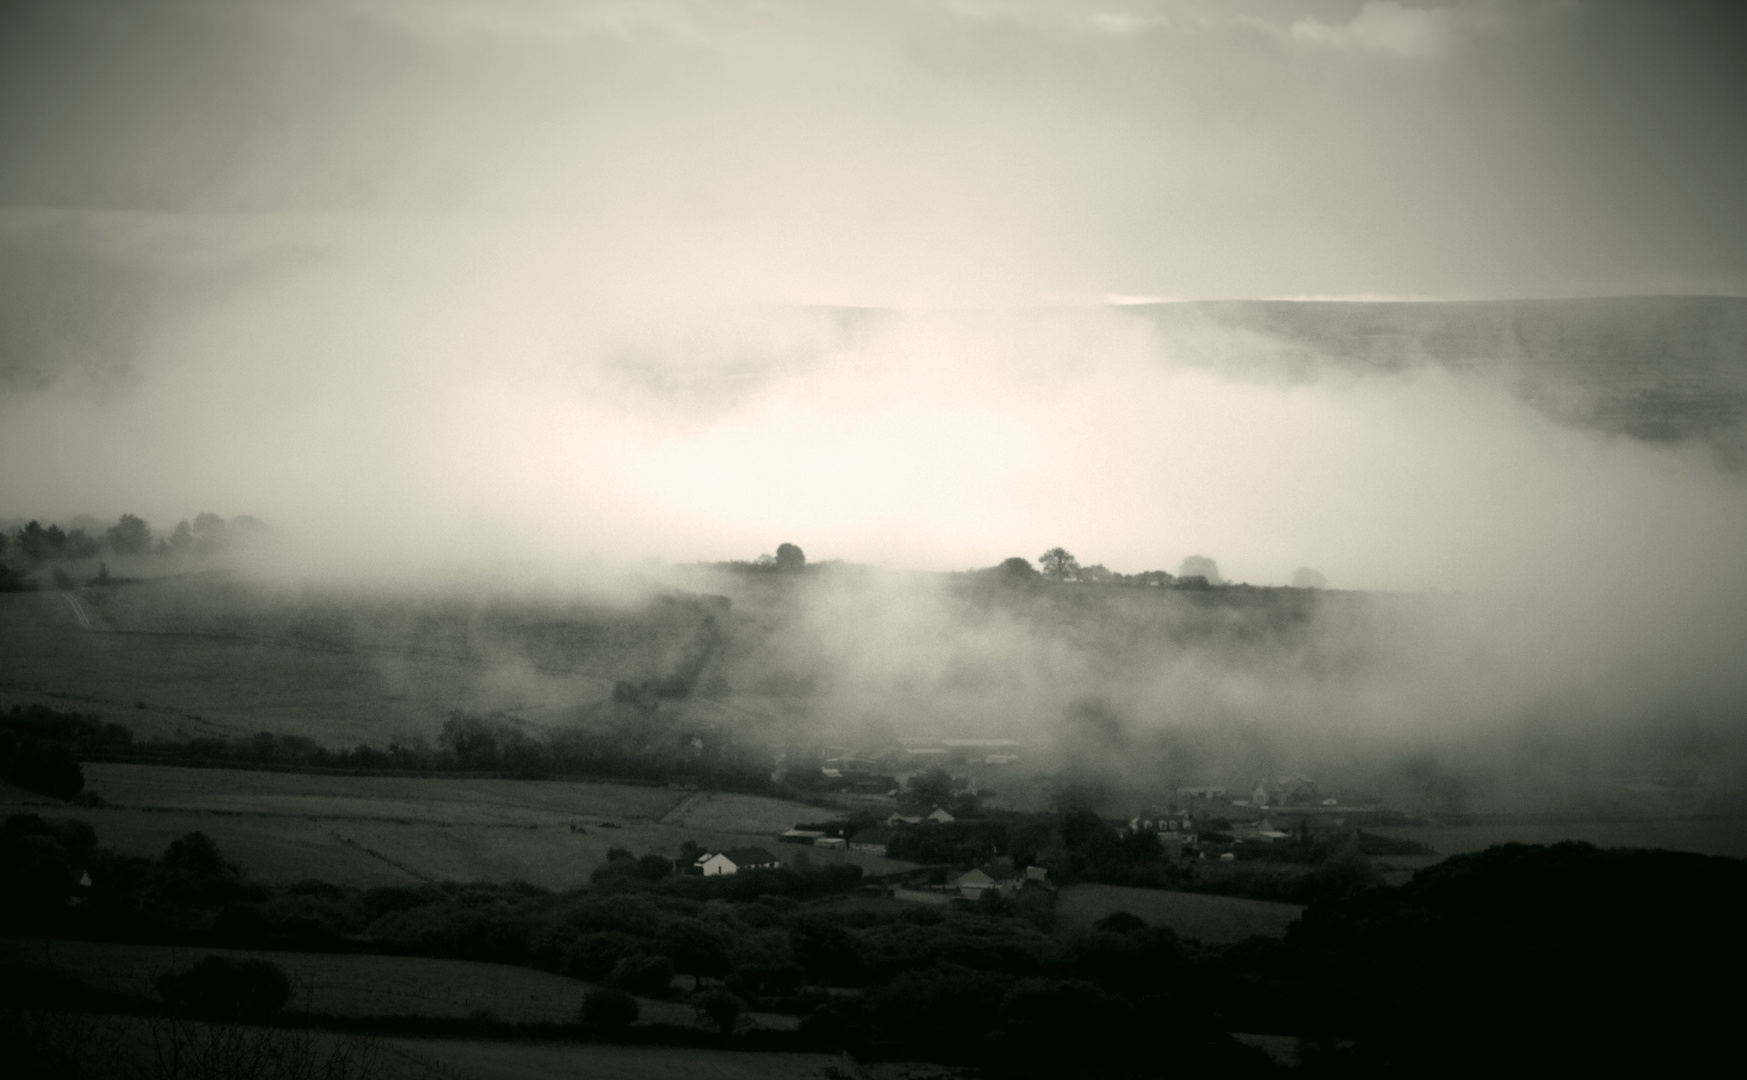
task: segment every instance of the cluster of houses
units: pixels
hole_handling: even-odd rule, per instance
[[[859,752],[848,746],[827,746],[822,749],[819,767],[822,777],[832,785],[853,792],[876,794],[888,792],[895,784],[894,778],[936,767],[961,766],[996,766],[1016,764],[1020,759],[1020,743],[1010,739],[960,738],[952,739],[906,738],[875,750]],[[779,758],[777,764],[780,773],[784,759]]]
[[[1351,832],[1369,811],[1340,806],[1336,798],[1324,797],[1310,778],[1300,775],[1284,775],[1259,779],[1246,798],[1229,799],[1227,787],[1213,786],[1176,789],[1178,809],[1167,812],[1143,810],[1127,823],[1126,831],[1155,833],[1166,850],[1176,853],[1198,848],[1202,833],[1215,831],[1231,843],[1268,843],[1288,839],[1314,839]]]
[[[946,824],[956,820],[953,814],[941,807],[936,807],[924,815],[907,815],[897,811],[889,815],[881,826],[860,829],[847,836],[833,836],[824,830],[808,828],[798,825],[777,836],[780,842],[798,844],[833,850],[847,850],[883,857],[887,857],[890,842],[899,828],[929,821]]]

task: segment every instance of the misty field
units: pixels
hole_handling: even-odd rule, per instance
[[[0,809],[89,820],[103,844],[128,855],[158,856],[177,836],[203,831],[255,881],[284,883],[313,878],[356,887],[438,880],[524,881],[555,890],[582,886],[613,847],[677,857],[686,839],[714,849],[761,844],[787,863],[803,855],[816,864],[848,863],[875,874],[900,869],[909,864],[852,852],[830,852],[776,844],[773,833],[829,813],[816,806],[748,796],[679,792],[655,787],[575,781],[344,776],[115,763],[86,764],[87,787],[106,801],[101,807],[70,807],[0,783]]]
[[[692,629],[692,613],[661,604],[636,607],[551,601],[382,599],[244,584],[220,574],[199,574],[76,591],[95,628],[88,631],[59,592],[0,594],[0,704],[37,702],[101,714],[130,725],[139,737],[253,734],[260,731],[297,735],[340,746],[432,737],[452,711],[507,711],[539,723],[606,697],[614,679],[644,677],[660,669],[668,654]]]
[[[1183,938],[1199,940],[1209,944],[1228,944],[1253,936],[1280,937],[1305,909],[1300,905],[1222,896],[1085,883],[1064,888],[1058,893],[1057,915],[1063,930],[1089,930],[1097,919],[1124,910],[1152,925],[1167,927]]]

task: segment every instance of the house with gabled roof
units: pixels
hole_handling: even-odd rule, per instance
[[[781,864],[776,857],[761,847],[748,847],[713,853],[707,852],[699,856],[694,864],[695,870],[705,876],[731,875],[743,871],[780,868]]]
[[[1009,894],[1022,888],[1026,876],[1016,868],[1011,858],[1004,856],[998,856],[980,866],[967,871],[951,882],[961,896],[970,899],[977,899],[991,890],[999,894]]]

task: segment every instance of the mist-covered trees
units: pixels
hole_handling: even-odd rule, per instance
[[[123,514],[118,523],[107,531],[106,536],[109,548],[118,555],[127,556],[137,556],[146,554],[152,548],[152,532],[147,522],[134,514]]]
[[[1224,584],[1216,560],[1202,555],[1191,555],[1182,561],[1178,574],[1179,579],[1201,579],[1202,583],[1208,585]]]
[[[779,545],[776,552],[774,561],[777,569],[783,572],[798,572],[804,568],[806,563],[805,555],[800,547],[792,543],[785,542]]]
[[[84,527],[66,528],[33,520],[15,528],[10,536],[0,535],[0,591],[21,591],[52,583],[55,588],[72,588],[80,581],[64,564],[95,558],[106,552],[110,557],[137,560],[152,558],[209,558],[249,546],[267,531],[265,524],[244,514],[227,521],[215,514],[202,513],[191,522],[179,521],[167,538],[156,538],[147,520],[128,512],[106,530],[88,518],[74,519],[88,523],[91,533]],[[98,574],[106,584],[111,582],[106,565]]]
[[[33,519],[17,531],[13,538],[13,545],[20,556],[32,563],[39,563],[90,557],[100,550],[98,543],[81,529],[63,530],[56,524],[45,526]]]

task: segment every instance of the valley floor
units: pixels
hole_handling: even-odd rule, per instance
[[[524,881],[554,890],[582,886],[613,847],[677,857],[686,839],[713,850],[762,844],[787,863],[804,856],[816,864],[848,863],[874,874],[902,869],[909,864],[856,852],[819,850],[776,844],[776,833],[828,813],[815,806],[747,795],[678,792],[662,788],[582,781],[346,776],[91,762],[84,767],[88,790],[105,800],[99,807],[76,807],[0,783],[0,813],[28,812],[89,820],[106,846],[128,855],[159,856],[173,839],[192,831],[206,832],[254,880],[273,884],[315,879],[356,887],[440,880]]]

